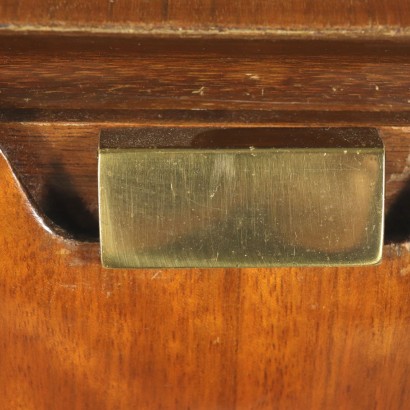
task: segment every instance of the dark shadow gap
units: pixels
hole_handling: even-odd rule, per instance
[[[385,244],[402,243],[410,240],[410,178],[406,183],[405,187],[402,189],[390,207],[386,216],[385,223],[385,238],[384,240]]]

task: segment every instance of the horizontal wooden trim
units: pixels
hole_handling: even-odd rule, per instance
[[[122,39],[74,37],[11,36],[3,39],[0,45],[0,59],[4,62],[0,67],[0,109],[89,110],[137,110],[142,109],[171,110],[208,110],[317,111],[410,112],[410,59],[409,46],[406,42],[388,41],[377,42],[333,41],[266,41],[183,39],[162,39],[126,38]]]
[[[410,24],[410,5],[402,0],[335,1],[269,0],[129,0],[122,1],[114,0],[102,2],[98,0],[73,0],[69,2],[58,0],[4,0],[0,7],[0,18],[3,30],[70,32],[107,33],[118,34],[123,33],[135,35],[197,36],[284,37],[307,36],[322,37],[385,37],[408,36]]]
[[[348,27],[342,25],[338,27],[292,27],[286,28],[279,26],[255,26],[250,28],[245,26],[234,26],[196,25],[189,27],[182,27],[170,24],[161,25],[155,24],[131,24],[127,23],[101,24],[81,24],[62,25],[59,21],[52,24],[46,22],[42,24],[24,24],[18,23],[4,24],[0,26],[0,35],[20,34],[31,35],[58,35],[79,36],[77,35],[140,37],[151,38],[190,38],[223,39],[255,39],[288,40],[308,39],[317,40],[410,40],[410,27],[397,25],[352,26]]]
[[[150,109],[141,109],[131,110],[114,109],[88,110],[70,109],[62,110],[29,108],[31,109],[0,109],[0,123],[51,123],[92,124],[103,126],[107,124],[115,124],[115,126],[132,126],[149,125],[153,123],[170,126],[175,125],[182,126],[203,125],[224,126],[228,124],[232,126],[249,127],[268,126],[272,127],[283,126],[382,126],[410,126],[410,111],[400,111],[396,112],[384,111],[342,111],[286,110],[180,110],[173,109],[162,110]]]

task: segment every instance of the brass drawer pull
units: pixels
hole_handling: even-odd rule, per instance
[[[103,131],[101,136],[99,158],[100,229],[102,263],[107,267],[245,267],[319,265],[359,265],[378,263],[381,257],[383,231],[384,147],[376,129],[279,129],[215,130],[209,133],[207,142],[203,130],[163,129]],[[154,134],[153,147],[141,148],[140,140],[145,131],[148,140]],[[161,132],[174,142],[173,147],[167,147]],[[215,135],[222,141],[218,146]],[[200,146],[194,142],[202,139]]]

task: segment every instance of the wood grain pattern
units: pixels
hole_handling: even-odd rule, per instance
[[[78,30],[122,32],[150,32],[181,35],[189,33],[205,35],[210,34],[251,35],[255,36],[304,34],[318,36],[329,35],[362,35],[385,36],[407,34],[410,23],[410,7],[408,2],[399,0],[338,1],[304,0],[164,0],[113,0],[107,1],[89,0],[85,2],[80,0],[65,1],[61,0],[2,0],[0,7],[0,17],[3,29],[19,27],[24,30],[43,29],[66,30],[73,31]]]
[[[0,155],[0,409],[119,409],[407,409],[410,398],[410,243],[385,246],[382,265],[354,268],[166,270],[105,270],[100,265],[98,243],[76,242],[40,215],[28,200],[5,157]],[[7,153],[14,170],[39,206],[62,227],[97,238],[97,139],[100,128],[143,125],[172,126],[321,126],[352,125],[377,126],[383,135],[387,152],[387,204],[394,212],[387,228],[409,226],[410,59],[409,46],[410,4],[399,0],[340,1],[274,0],[153,0],[70,1],[60,0],[3,0],[0,5],[0,148]],[[408,229],[391,238],[406,241]]]
[[[406,409],[410,398],[409,360],[410,356],[410,257],[408,245],[385,247],[383,264],[362,268],[203,270],[106,270],[100,267],[98,245],[70,241],[45,230],[44,223],[27,200],[4,157],[0,155],[0,342],[0,407],[10,409],[116,409],[193,408],[197,409],[240,408],[268,409],[281,408]]]
[[[43,36],[3,36],[0,45],[0,110],[30,109],[39,110],[170,110],[256,110],[287,112],[292,111],[334,112],[345,111],[367,113],[407,113],[407,123],[410,110],[410,56],[408,43],[397,41],[356,42],[352,41],[265,41],[184,39],[102,38]]]

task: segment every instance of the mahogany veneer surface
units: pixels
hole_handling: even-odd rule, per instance
[[[410,324],[409,183],[410,69],[409,36],[410,10],[407,2],[382,0],[343,2],[290,0],[259,1],[157,0],[106,1],[6,0],[0,6],[0,146],[10,161],[0,155],[0,408],[11,409],[275,409],[407,409],[410,398]],[[387,239],[396,245],[385,246],[382,265],[357,268],[122,270],[105,270],[100,265],[98,244],[66,239],[70,236],[97,239],[97,139],[101,128],[132,126],[308,126],[342,126],[376,126],[386,143],[386,169]],[[69,232],[64,232],[39,215],[44,212]],[[19,177],[35,204],[29,202],[15,175]]]
[[[0,161],[0,358],[0,407],[10,409],[70,409],[191,408],[200,409],[223,408],[250,408],[261,409],[282,408],[405,409],[410,399],[410,379],[408,375],[410,352],[410,259],[407,246],[386,246],[384,260],[380,266],[349,268],[166,270],[106,270],[101,267],[97,245],[66,240],[43,228],[46,222],[34,212],[2,155]]]

